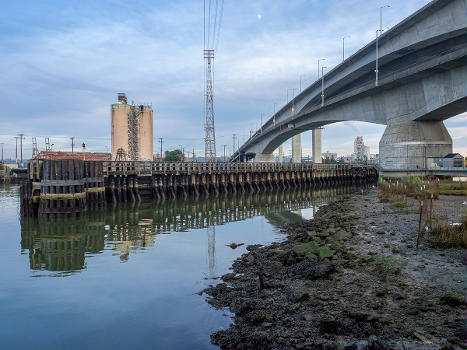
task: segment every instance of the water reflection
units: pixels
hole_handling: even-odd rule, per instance
[[[356,191],[355,187],[335,187],[318,189],[304,188],[266,193],[241,194],[191,201],[177,200],[155,203],[144,203],[136,207],[121,206],[116,208],[91,212],[85,218],[54,222],[29,219],[24,219],[21,223],[21,248],[24,253],[29,253],[30,269],[35,270],[45,270],[59,272],[63,275],[84,269],[86,265],[86,256],[100,253],[105,249],[112,249],[122,262],[128,261],[132,252],[153,246],[158,234],[185,231],[192,229],[206,228],[207,233],[209,268],[210,274],[214,276],[215,260],[215,226],[231,222],[244,220],[256,216],[263,216],[272,224],[279,227],[282,223],[302,220],[302,209],[312,208],[311,217],[317,206]]]

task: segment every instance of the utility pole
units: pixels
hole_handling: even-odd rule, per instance
[[[72,150],[72,154],[74,151],[74,138],[76,137],[70,137],[71,141]]]
[[[223,147],[224,151],[224,155],[223,160],[225,163],[226,157],[226,146],[224,143]]]
[[[162,162],[164,158],[163,155],[162,150],[163,152],[163,145],[162,147],[163,142],[163,138],[161,138],[163,137],[159,138],[160,144],[160,150],[161,160]]]
[[[84,142],[83,142],[82,146],[83,150],[83,160],[85,160],[85,148],[86,146]]]
[[[21,164],[23,163],[22,150],[22,143],[24,134],[21,133],[17,135],[20,137],[20,154]]]
[[[232,156],[233,156],[235,152],[236,138],[236,134],[233,134],[233,143],[232,152]]]
[[[1,159],[3,163],[4,160],[3,147],[4,143],[0,143],[1,147]]]
[[[195,152],[193,147],[192,158],[192,162],[195,162]]]
[[[324,107],[324,69],[328,68],[326,67],[322,67],[322,85],[321,83],[322,87],[322,91],[321,95],[322,99],[322,107]]]
[[[15,152],[15,162],[18,163],[18,136],[15,136],[16,147]]]

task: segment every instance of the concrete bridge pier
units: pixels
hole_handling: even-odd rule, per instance
[[[268,162],[272,163],[276,161],[275,160],[273,153],[269,153],[271,154],[256,154],[255,159],[254,157],[254,162]]]
[[[283,163],[283,145],[282,143],[279,147],[278,154],[278,161],[279,163]]]
[[[452,152],[452,140],[447,130],[442,121],[411,121],[398,124],[388,125],[385,130],[379,144],[380,160],[380,165],[383,170],[410,170],[425,169],[430,168],[435,158],[440,158]]]
[[[292,162],[295,163],[301,163],[302,159],[301,139],[301,135],[299,134],[292,137]]]
[[[316,129],[312,129],[312,149],[313,163],[317,164],[322,163],[322,128],[314,128]]]

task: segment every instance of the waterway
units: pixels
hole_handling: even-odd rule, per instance
[[[249,195],[245,194],[187,201],[169,201],[111,208],[89,212],[84,219],[51,222],[19,218],[19,186],[0,187],[0,349],[92,349],[104,346],[122,349],[139,348],[181,348],[216,349],[210,342],[210,333],[229,326],[232,317],[227,310],[215,310],[197,292],[218,281],[218,277],[228,272],[233,260],[245,252],[248,244],[267,244],[284,238],[277,228],[281,223],[311,218],[317,208],[333,199],[355,192],[356,188],[342,187],[314,190],[300,189]],[[232,242],[245,244],[235,249],[228,246]]]

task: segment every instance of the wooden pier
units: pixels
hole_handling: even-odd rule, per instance
[[[186,163],[94,161],[75,160],[30,160],[28,166],[28,181],[21,186],[21,215],[26,216],[37,216],[43,218],[72,217],[80,216],[92,207],[102,207],[109,203],[133,202],[148,198],[159,200],[165,200],[171,198],[193,198],[217,196],[223,193],[254,192],[308,186],[334,185],[348,183],[365,183],[377,180],[378,173],[375,167],[343,164],[318,164],[238,163]]]

